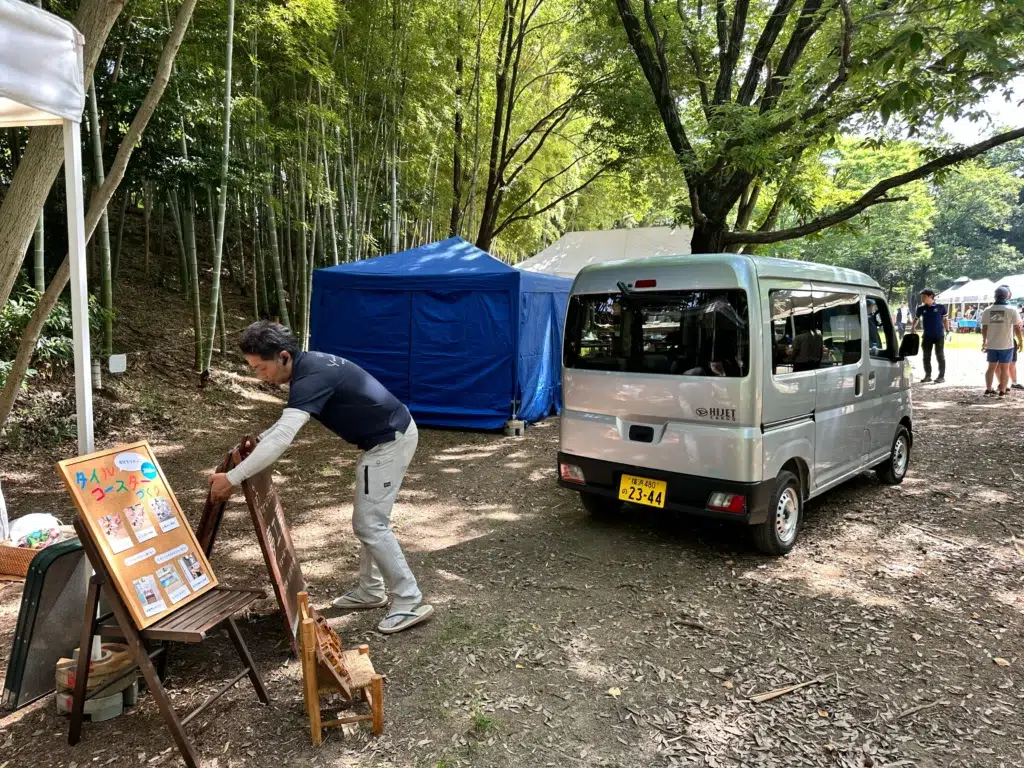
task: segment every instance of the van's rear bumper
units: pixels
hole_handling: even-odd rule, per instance
[[[565,482],[558,471],[558,483],[561,487],[611,497],[618,497],[619,484],[623,473],[667,482],[666,510],[758,525],[768,519],[770,502],[775,488],[775,480],[749,483],[717,480],[710,478],[638,467],[558,452],[559,468],[562,463],[574,464],[582,470],[586,483]],[[706,506],[711,493],[743,494],[746,498],[746,512],[742,514],[708,510]]]

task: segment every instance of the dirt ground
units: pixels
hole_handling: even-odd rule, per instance
[[[276,603],[264,600],[242,626],[274,701],[261,707],[250,689],[241,684],[188,729],[207,767],[354,766],[449,768],[456,766],[805,766],[955,768],[1024,766],[1024,583],[1024,529],[1018,432],[1024,401],[984,402],[975,387],[916,388],[915,441],[911,472],[901,488],[884,488],[866,474],[809,505],[799,544],[790,556],[774,560],[755,553],[740,530],[635,508],[606,524],[588,519],[574,494],[555,486],[556,419],[536,425],[523,438],[425,429],[393,519],[397,532],[436,616],[422,627],[386,638],[374,630],[382,612],[346,614],[330,607],[330,598],[354,584],[358,550],[350,525],[355,453],[312,422],[278,467],[277,483],[314,603],[348,643],[369,642],[375,667],[386,674],[386,734],[375,740],[364,730],[330,731],[322,748],[312,748],[303,713],[299,666],[289,655]],[[274,421],[281,399],[249,379],[237,361],[201,391],[186,370],[190,356],[183,332],[149,327],[140,309],[124,317],[123,333],[156,351],[133,357],[129,376],[103,398],[101,446],[148,438],[194,526],[203,504],[206,474],[240,436]],[[0,768],[181,764],[151,698],[143,695],[139,706],[107,724],[86,724],[82,743],[66,745],[67,723],[48,700],[0,719]],[[66,440],[58,446],[0,444],[4,488],[13,513],[47,510],[69,519],[72,512],[52,465],[74,449]],[[170,692],[179,711],[190,708],[234,674],[236,660],[225,637],[181,648],[172,656]],[[266,571],[243,504],[231,504],[212,562],[222,583],[266,584]],[[0,583],[0,670],[6,669],[22,586]],[[755,693],[810,680],[815,684],[759,705],[748,700]],[[233,312],[228,327],[241,327],[246,319]]]

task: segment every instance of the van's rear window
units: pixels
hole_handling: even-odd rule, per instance
[[[679,291],[579,294],[571,297],[566,321],[564,363],[566,368],[691,376],[745,377],[749,369],[749,324],[746,292],[740,290],[685,290]]]

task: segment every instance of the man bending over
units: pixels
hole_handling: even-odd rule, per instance
[[[387,591],[393,596],[391,608],[377,629],[384,634],[399,632],[425,620],[434,612],[430,605],[421,604],[422,595],[390,525],[392,507],[418,443],[418,430],[407,408],[370,374],[349,360],[323,353],[298,351],[298,341],[288,328],[265,320],[251,324],[242,334],[241,348],[259,380],[280,385],[290,383],[289,399],[278,422],[260,436],[260,442],[244,461],[227,473],[214,473],[209,480],[214,501],[227,500],[240,483],[272,465],[282,455],[311,416],[341,438],[364,451],[357,464],[352,529],[362,544],[358,587],[333,600],[335,607],[354,609],[381,608],[388,604]]]

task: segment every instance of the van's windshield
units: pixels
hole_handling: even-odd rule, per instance
[[[593,294],[579,294],[571,297],[567,314],[563,362],[567,368],[690,376],[746,377],[749,369],[749,325],[746,292],[733,290],[695,290]]]

